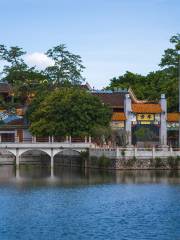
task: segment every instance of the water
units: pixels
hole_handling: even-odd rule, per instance
[[[141,240],[156,239],[161,240],[176,240],[180,239],[180,172],[158,171],[122,171],[116,172],[82,171],[78,169],[73,169],[57,167],[53,173],[49,167],[23,165],[18,172],[13,166],[0,166],[0,240],[62,240],[70,240],[113,239],[132,240],[136,239]]]

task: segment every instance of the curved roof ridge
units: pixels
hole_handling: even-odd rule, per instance
[[[133,91],[130,87],[128,90],[128,91],[131,97],[135,104],[136,103],[148,103],[148,101],[146,100],[138,100]]]

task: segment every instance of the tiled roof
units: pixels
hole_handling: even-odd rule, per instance
[[[23,108],[17,108],[16,110],[16,114],[19,116],[24,116],[25,114],[25,112]]]
[[[105,104],[109,105],[111,107],[117,107],[124,108],[124,104],[125,94],[127,93],[123,92],[114,92],[110,93],[106,92],[101,91],[103,92],[92,92],[93,95],[99,97],[101,101]]]
[[[125,121],[126,119],[125,113],[123,112],[114,112],[112,116],[112,121]]]
[[[0,93],[10,93],[12,89],[11,90],[11,86],[7,83],[0,83]]]
[[[24,125],[24,121],[21,117],[21,119],[16,119],[11,121],[6,124],[8,125],[13,125],[20,126]]]
[[[161,105],[159,104],[152,104],[140,103],[138,104],[132,104],[132,112],[137,113],[160,113],[162,112]]]
[[[167,121],[170,122],[178,122],[180,117],[180,114],[178,113],[168,113],[167,116]]]

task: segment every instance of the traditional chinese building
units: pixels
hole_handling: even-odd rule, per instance
[[[169,146],[173,146],[178,147],[179,143],[179,120],[180,116],[179,113],[168,113],[167,116],[167,141]]]
[[[128,141],[129,145],[142,143],[146,142],[150,145],[167,145],[167,121],[166,123],[167,115],[167,108],[166,99],[164,94],[162,94],[159,102],[155,102],[141,101],[137,99],[131,89],[128,90],[104,91],[93,91],[92,94],[99,97],[103,103],[109,105],[112,109],[113,114],[112,115],[112,119],[111,124],[112,128],[117,129],[124,129],[128,135]],[[146,140],[142,138],[143,130],[146,136]],[[135,133],[139,132],[139,136]]]

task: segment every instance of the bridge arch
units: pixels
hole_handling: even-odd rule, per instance
[[[58,150],[54,156],[54,163],[55,165],[68,166],[78,166],[78,167],[82,165],[81,156],[81,151],[74,149],[61,149],[63,150]]]
[[[71,149],[56,149],[58,150],[54,150],[54,157],[57,155],[62,155],[73,156],[76,155],[74,156],[78,155],[79,156],[81,152],[81,150]]]
[[[0,163],[6,163],[4,164],[10,163],[8,164],[13,164],[16,158],[16,151],[12,149],[13,150],[9,149],[2,149],[4,150],[0,150]]]
[[[41,149],[21,149],[19,153],[20,161],[20,163],[43,163],[50,164],[51,159],[49,151]]]
[[[20,149],[19,152],[19,156],[21,156],[26,153],[37,152],[41,152],[46,154],[51,157],[51,154],[49,149]]]

